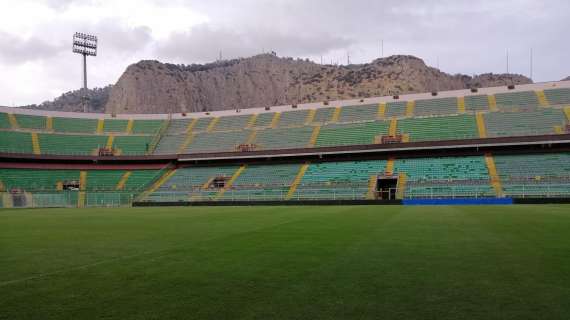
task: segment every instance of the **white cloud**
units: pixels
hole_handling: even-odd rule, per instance
[[[563,0],[540,1],[522,0],[427,1],[423,0],[337,0],[208,0],[120,0],[0,0],[0,105],[37,103],[52,98],[62,92],[78,88],[81,82],[81,58],[71,53],[70,44],[73,31],[95,33],[100,39],[99,56],[89,60],[89,86],[103,86],[116,81],[127,65],[142,59],[155,59],[188,64],[214,60],[221,49],[225,58],[233,58],[273,50],[282,55],[336,62],[345,63],[348,52],[353,63],[367,62],[379,56],[379,41],[384,38],[384,54],[415,54],[434,66],[438,60],[442,70],[453,73],[505,72],[505,49],[511,51],[510,71],[529,74],[529,49],[534,47],[535,65],[534,75],[536,81],[557,80],[570,75],[566,54],[570,48],[565,33],[570,27],[570,2]]]

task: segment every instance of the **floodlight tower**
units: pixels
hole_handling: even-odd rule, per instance
[[[88,105],[87,86],[87,66],[86,62],[87,56],[97,56],[97,41],[98,41],[96,36],[76,32],[73,37],[73,52],[83,55],[83,95],[82,100],[84,112],[87,112]]]

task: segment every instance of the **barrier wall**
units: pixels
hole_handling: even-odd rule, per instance
[[[405,205],[509,205],[513,204],[513,198],[487,198],[475,199],[463,198],[465,199],[458,198],[453,199],[409,199],[403,200],[402,204]]]

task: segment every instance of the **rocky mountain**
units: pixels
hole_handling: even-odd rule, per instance
[[[484,74],[472,77],[467,75],[451,75],[426,65],[423,60],[412,56],[397,55],[374,60],[370,63],[344,66],[334,65],[322,65],[306,60],[279,57],[275,53],[206,64],[178,65],[146,60],[129,66],[115,85],[89,91],[91,112],[124,113],[163,113],[194,112],[270,106],[277,105],[411,93],[493,86],[528,83],[532,81],[522,75],[504,74]],[[34,107],[48,110],[82,111],[80,91],[73,91],[65,94],[51,102],[46,102]]]
[[[305,60],[278,57],[274,54],[264,54],[249,58],[190,66],[166,64],[155,61],[143,61],[129,66],[113,88],[104,111],[111,113],[165,113],[207,111],[254,107],[355,98],[363,98],[375,96],[468,88],[472,86],[483,87],[510,84],[530,83],[531,80],[521,75],[501,74],[484,74],[473,77],[465,75],[450,75],[428,66],[420,58],[399,55],[375,60],[370,63],[344,66],[322,65]]]
[[[23,108],[57,111],[78,112],[83,112],[83,90],[75,90],[63,94],[52,101],[47,101],[37,105],[31,105],[23,106]],[[88,112],[92,112],[103,113],[113,85],[108,85],[107,87],[101,88],[88,89],[87,96]]]
[[[567,78],[560,80],[563,81],[570,81],[570,75],[569,77],[565,77]]]

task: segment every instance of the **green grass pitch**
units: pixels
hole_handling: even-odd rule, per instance
[[[570,315],[570,206],[529,206],[413,207],[394,206],[216,207],[170,208],[0,210],[0,319],[373,319],[568,319]]]

